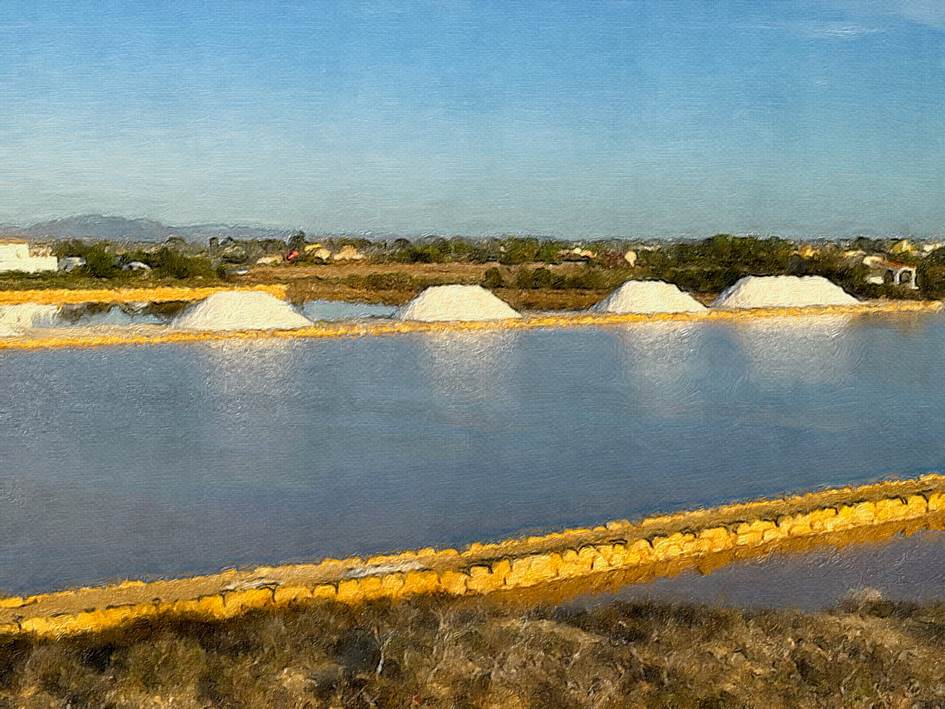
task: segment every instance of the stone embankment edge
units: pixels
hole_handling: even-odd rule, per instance
[[[900,301],[871,302],[852,306],[834,306],[791,308],[724,309],[677,313],[627,314],[607,314],[587,313],[560,315],[530,315],[520,319],[488,321],[460,321],[438,322],[392,321],[327,323],[289,330],[190,331],[161,328],[149,329],[145,328],[97,333],[89,330],[49,335],[32,335],[0,338],[0,350],[19,350],[184,343],[232,340],[337,338],[437,332],[513,331],[535,329],[611,326],[658,322],[733,321],[766,318],[836,315],[857,316],[941,311],[943,307],[942,301]]]
[[[127,581],[115,586],[75,589],[27,597],[0,598],[0,633],[57,636],[104,630],[138,619],[169,615],[194,615],[211,619],[227,619],[251,610],[322,601],[355,604],[379,598],[397,599],[420,594],[443,593],[460,597],[538,588],[602,575],[646,570],[648,578],[678,572],[679,565],[726,554],[741,555],[782,542],[812,542],[840,533],[869,537],[870,530],[894,524],[940,519],[945,515],[945,476],[931,474],[912,480],[894,480],[862,486],[825,490],[793,497],[753,502],[647,518],[635,524],[621,519],[598,527],[576,529],[491,544],[472,544],[463,550],[430,548],[364,559],[326,560],[318,564],[274,567],[166,582]],[[92,601],[121,595],[133,601],[111,604]],[[160,597],[159,589],[175,583],[174,597]]]
[[[280,284],[263,284],[256,286],[222,287],[183,287],[173,286],[144,288],[98,289],[54,289],[8,290],[0,291],[0,305],[29,304],[61,305],[66,304],[146,302],[166,302],[203,300],[216,293],[226,291],[263,291],[284,300],[287,294],[287,286]]]

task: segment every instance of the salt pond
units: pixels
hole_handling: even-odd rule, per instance
[[[149,577],[207,572],[229,565],[270,563],[434,545],[447,545],[877,478],[889,473],[912,475],[943,467],[945,431],[945,319],[938,315],[890,316],[656,324],[621,327],[435,334],[336,340],[269,340],[71,350],[0,352],[0,589],[23,592],[126,577]]]
[[[389,318],[393,316],[398,307],[381,304],[375,304],[339,301],[315,300],[306,302],[302,308],[302,315],[314,321],[335,321],[370,318]]]
[[[51,305],[0,305],[0,323],[20,328],[49,328],[106,326],[113,327],[168,324],[190,304],[181,302],[170,302],[157,304],[142,303],[136,304],[79,304],[59,306]],[[396,306],[339,301],[314,300],[306,302],[295,309],[311,321],[336,321],[391,317],[396,310]]]

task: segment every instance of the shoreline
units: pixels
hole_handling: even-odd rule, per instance
[[[745,309],[711,309],[696,312],[604,314],[580,312],[568,314],[531,314],[512,320],[430,322],[385,320],[370,322],[327,322],[290,330],[184,331],[155,326],[143,326],[106,330],[83,328],[54,330],[48,334],[17,336],[0,338],[0,350],[24,350],[165,344],[233,340],[339,338],[437,332],[464,332],[612,326],[659,322],[729,321],[786,317],[816,317],[828,315],[861,316],[876,314],[893,314],[939,312],[943,309],[943,301],[888,300],[846,305]]]
[[[638,521],[616,520],[591,528],[578,528],[490,543],[473,543],[462,549],[422,549],[389,554],[225,571],[210,575],[145,582],[137,580],[23,596],[0,597],[0,635],[34,634],[41,636],[60,636],[113,628],[140,618],[187,614],[220,621],[257,609],[325,601],[354,605],[378,599],[398,600],[421,595],[486,596],[560,601],[574,595],[668,575],[693,567],[709,570],[734,560],[777,550],[807,550],[817,545],[855,543],[926,529],[945,529],[945,475],[929,474],[915,479],[890,480],[854,487],[835,488],[781,498],[766,499],[648,517]]]
[[[265,292],[284,300],[287,293],[287,286],[280,284],[261,284],[248,286],[212,286],[200,287],[178,286],[163,286],[148,288],[116,288],[72,289],[56,288],[44,289],[0,290],[0,305],[19,305],[26,304],[59,305],[95,303],[114,303],[147,302],[152,303],[202,300],[216,293],[229,291],[256,292]]]

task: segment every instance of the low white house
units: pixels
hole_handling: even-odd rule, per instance
[[[59,270],[66,272],[71,272],[86,265],[86,261],[84,258],[75,256],[68,256],[61,259],[59,263]]]
[[[56,257],[51,255],[32,255],[28,241],[18,239],[0,239],[0,272],[16,272],[35,273],[49,271],[56,271],[58,267],[58,261]]]
[[[867,283],[878,285],[886,284],[903,287],[913,290],[918,290],[917,277],[917,270],[914,265],[890,261],[885,259],[871,260],[864,259],[864,264],[868,265],[871,269],[866,278]]]

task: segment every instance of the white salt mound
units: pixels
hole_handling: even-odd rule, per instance
[[[430,287],[426,289],[397,312],[395,316],[398,320],[433,321],[476,321],[521,318],[520,314],[485,288],[473,285],[446,285]]]
[[[741,279],[720,294],[714,302],[713,307],[729,309],[775,307],[796,307],[855,304],[860,302],[827,279],[820,276],[771,276],[765,277],[749,276]]]
[[[0,306],[0,324],[14,329],[51,326],[56,323],[59,310],[57,305],[28,303]]]
[[[23,334],[18,330],[6,324],[0,323],[0,337],[14,337]]]
[[[243,330],[294,329],[312,325],[310,321],[298,313],[287,303],[267,293],[247,291],[225,291],[211,295],[205,300],[189,307],[172,321],[172,327],[193,330]]]
[[[648,313],[671,312],[694,312],[706,310],[705,306],[688,294],[683,292],[676,285],[660,281],[636,281],[632,280],[624,283],[603,300],[591,308],[592,312],[605,313]]]

